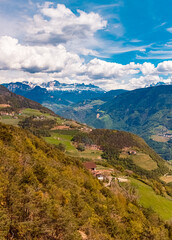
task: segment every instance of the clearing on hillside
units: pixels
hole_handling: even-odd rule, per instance
[[[168,184],[168,183],[172,182],[172,175],[166,175],[168,176],[164,176],[160,178],[161,180]]]
[[[48,143],[52,144],[57,145],[60,143],[63,143],[66,147],[66,151],[76,151],[76,148],[73,146],[71,141],[72,137],[71,135],[65,135],[57,133],[53,133],[52,132],[51,137],[44,137],[44,140]]]

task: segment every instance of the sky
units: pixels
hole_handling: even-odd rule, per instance
[[[130,90],[147,86],[161,82],[168,84],[172,83],[172,19],[171,14],[172,4],[171,0],[146,0],[142,1],[134,0],[96,0],[92,1],[74,0],[56,0],[50,1],[34,0],[0,0],[0,83],[23,81],[38,83],[46,82],[55,80],[66,83],[77,83],[94,84],[106,90],[117,89],[126,89]]]

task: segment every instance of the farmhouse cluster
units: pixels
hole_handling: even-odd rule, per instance
[[[97,167],[95,163],[93,162],[84,162],[83,164],[85,168],[91,172],[93,176],[94,176],[101,181],[103,181],[108,180],[108,176],[112,174],[113,170],[114,169],[108,170],[97,170],[96,167]]]

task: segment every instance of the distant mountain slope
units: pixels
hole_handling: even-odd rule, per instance
[[[128,90],[120,89],[116,90],[111,90],[103,94],[103,96],[99,98],[103,101],[107,101],[106,102],[123,93],[128,92]]]
[[[90,107],[83,103],[68,111],[63,113],[63,116],[74,119],[78,121],[86,123],[97,128],[106,128],[123,130],[132,132],[144,137],[147,142],[159,153],[166,159],[172,159],[171,142],[170,138],[172,127],[172,85],[166,85],[162,86],[152,87],[141,89],[139,89],[123,93],[111,99],[106,102]],[[158,141],[154,141],[152,136],[160,136],[165,137],[163,142]]]

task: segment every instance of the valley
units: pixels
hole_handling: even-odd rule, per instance
[[[61,84],[55,80],[46,84],[38,86],[32,84],[30,86],[28,82],[20,83],[16,83],[4,84],[7,88],[16,93],[37,101],[61,116],[81,122],[93,127],[100,128],[117,129],[132,132],[139,135],[144,138],[147,143],[159,154],[165,159],[169,161],[172,159],[171,135],[172,127],[171,121],[172,117],[172,107],[171,96],[172,92],[171,85],[163,85],[133,90],[134,91],[118,90],[113,90],[106,92],[99,88],[93,85],[85,85],[83,84],[79,85]]]
[[[172,240],[172,20],[171,16],[172,2],[150,0],[146,1],[130,0],[74,1],[0,0],[0,196],[0,240]]]
[[[170,221],[172,213],[172,189],[171,185],[172,181],[172,167],[147,145],[143,139],[131,133],[117,130],[99,129],[95,129],[84,124],[58,116],[49,110],[36,103],[28,101],[27,106],[32,103],[31,107],[25,107],[26,100],[20,102],[20,96],[11,94],[8,90],[3,88],[3,96],[10,94],[10,98],[15,97],[15,107],[12,98],[9,106],[4,105],[8,100],[0,97],[1,101],[0,104],[4,104],[0,110],[1,115],[0,122],[0,141],[1,152],[0,159],[2,169],[1,174],[5,185],[7,174],[11,177],[12,185],[19,193],[10,196],[12,202],[13,210],[11,214],[15,214],[15,209],[19,208],[27,207],[28,215],[26,219],[21,210],[21,220],[14,221],[13,224],[18,230],[23,237],[21,230],[28,234],[28,228],[24,226],[22,221],[31,221],[32,226],[38,227],[35,219],[41,216],[37,211],[33,214],[34,208],[41,211],[42,205],[46,201],[46,209],[55,208],[52,204],[50,199],[53,198],[58,205],[58,211],[63,208],[64,214],[62,218],[64,222],[66,215],[71,214],[76,225],[72,231],[73,235],[63,228],[62,232],[72,239],[80,239],[79,231],[86,233],[93,238],[97,236],[103,239],[104,233],[97,229],[93,234],[94,221],[97,225],[101,218],[102,224],[105,224],[108,209],[115,206],[113,219],[109,220],[118,225],[118,232],[122,224],[127,226],[123,214],[129,214],[131,208],[141,212],[137,214],[148,214],[150,219],[155,215],[167,224]],[[102,192],[104,194],[100,204],[98,203],[103,215],[101,215],[92,202],[92,197],[101,199]],[[96,165],[96,171],[86,170],[82,165],[88,162]],[[137,239],[144,230],[133,232],[134,229],[130,221],[128,229],[135,235],[134,239]],[[101,225],[108,236],[113,239],[115,232],[110,226],[110,232],[107,232],[105,225]],[[19,169],[14,175],[10,175],[9,162],[12,167]],[[87,213],[84,207],[84,199],[90,199],[86,206],[92,211]],[[4,201],[2,207],[3,214],[8,211],[8,204]],[[49,233],[43,233],[50,237],[55,226],[51,223]],[[26,194],[27,199],[29,206],[21,201],[23,194]],[[47,223],[54,217],[46,212],[46,219]],[[121,239],[126,239],[125,233],[117,232]],[[75,202],[76,197],[83,205],[81,206]],[[36,199],[39,199],[40,205],[36,207]],[[78,194],[74,197],[73,187]],[[111,200],[112,205],[108,206],[105,205]],[[78,209],[82,212],[82,216],[78,215]],[[5,236],[5,230],[0,236]],[[84,189],[78,190],[83,185]],[[14,183],[13,179],[19,179]],[[5,200],[6,192],[3,192]],[[87,225],[91,220],[91,226]],[[1,222],[1,226],[4,226],[4,222]],[[72,228],[68,225],[67,230]],[[55,192],[58,192],[57,197]],[[124,212],[121,212],[121,207]],[[39,220],[42,225],[42,220]],[[84,191],[86,195],[83,196]],[[58,186],[54,182],[58,183]]]

